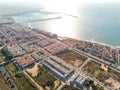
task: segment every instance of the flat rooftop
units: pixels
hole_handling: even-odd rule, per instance
[[[7,48],[10,53],[14,55],[12,56],[15,56],[22,55],[26,53],[22,48],[17,45],[18,44],[13,43],[13,44],[8,45]]]
[[[70,74],[71,74],[72,71],[74,71],[73,67],[62,60],[61,59],[54,56],[53,56],[48,59],[44,61],[43,65],[44,65],[50,69],[54,72],[58,74],[60,76],[64,78],[65,78]]]
[[[41,60],[51,55],[50,53],[42,48],[38,47],[40,46],[36,47],[37,45],[34,47],[34,51],[30,54],[37,60]]]
[[[54,41],[51,39],[48,38],[44,39],[40,41],[39,41],[36,43],[42,47],[48,46],[49,45],[53,43]]]
[[[56,54],[63,51],[67,49],[67,46],[59,42],[55,42],[45,47],[46,50],[53,54]]]
[[[18,57],[14,58],[16,63],[20,66],[24,67],[28,65],[29,65],[29,64],[34,62],[34,59],[30,56],[32,55],[26,54],[25,55]]]
[[[35,46],[36,45],[31,42],[28,42],[20,44],[21,47],[27,52],[28,52],[28,53],[33,51]]]

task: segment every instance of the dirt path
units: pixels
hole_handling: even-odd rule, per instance
[[[38,89],[39,90],[44,90],[41,86],[34,81],[25,71],[22,72],[35,84]]]
[[[54,89],[56,89],[60,83],[59,79],[58,81],[57,79],[54,83]]]

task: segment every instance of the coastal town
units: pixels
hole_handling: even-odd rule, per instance
[[[56,34],[47,31],[29,27],[21,23],[17,23],[9,17],[2,17],[1,15],[0,20],[0,74],[0,90],[28,90],[26,89],[33,90],[120,90],[120,47],[111,46],[106,44],[88,40],[78,40],[71,38],[65,37],[61,37]]]

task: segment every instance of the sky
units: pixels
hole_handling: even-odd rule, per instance
[[[58,3],[62,3],[65,2],[63,3],[67,2],[65,3],[71,2],[76,3],[74,2],[79,3],[95,3],[106,2],[110,3],[115,2],[120,2],[120,0],[0,0],[0,3],[17,3],[15,2],[20,3],[20,2],[23,3],[29,3],[27,2],[32,3],[49,3],[47,2],[55,3],[60,2]]]

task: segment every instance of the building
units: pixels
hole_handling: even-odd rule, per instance
[[[120,47],[117,47],[116,49],[117,53],[117,57],[118,59],[117,63],[120,67]]]
[[[14,22],[12,18],[10,17],[6,17],[0,16],[0,24],[10,24]]]
[[[51,57],[43,62],[43,67],[55,76],[64,82],[68,80],[72,75],[74,72],[74,68],[73,67],[62,60],[59,58],[54,56],[52,57]]]
[[[22,55],[24,55],[26,52],[20,47],[15,43],[13,43],[7,46],[8,51],[14,56],[12,57],[14,57]]]
[[[40,41],[39,41],[36,43],[42,47],[48,46],[49,45],[53,43],[54,41],[48,38],[44,39]]]
[[[85,74],[81,72],[81,73],[76,72],[76,74],[75,72],[70,81],[70,84],[79,88],[83,88],[84,86],[85,81],[88,79],[88,76]]]
[[[31,42],[25,42],[27,43],[23,43],[19,45],[28,53],[30,53],[34,51],[35,44]]]
[[[21,70],[22,70],[28,66],[34,63],[35,60],[30,56],[32,55],[27,54],[19,57],[14,58],[15,61],[14,62],[17,67]]]
[[[36,61],[40,61],[45,58],[50,56],[51,54],[47,51],[42,48],[40,48],[40,47],[36,45],[34,48],[34,50],[31,54],[31,55]]]
[[[104,60],[112,64],[117,64],[118,60],[118,55],[116,49],[113,47],[102,43],[94,42],[90,41],[92,42],[88,41],[81,41],[75,46],[78,51],[79,51],[79,50],[88,54],[92,54],[91,55],[96,57],[97,58],[102,59],[100,60]]]
[[[32,30],[35,31],[46,36],[50,38],[57,38],[57,34],[54,34],[50,32],[42,30],[34,29]]]
[[[59,42],[55,42],[45,47],[45,49],[49,52],[54,55],[59,53],[68,49],[69,48],[65,45]]]

